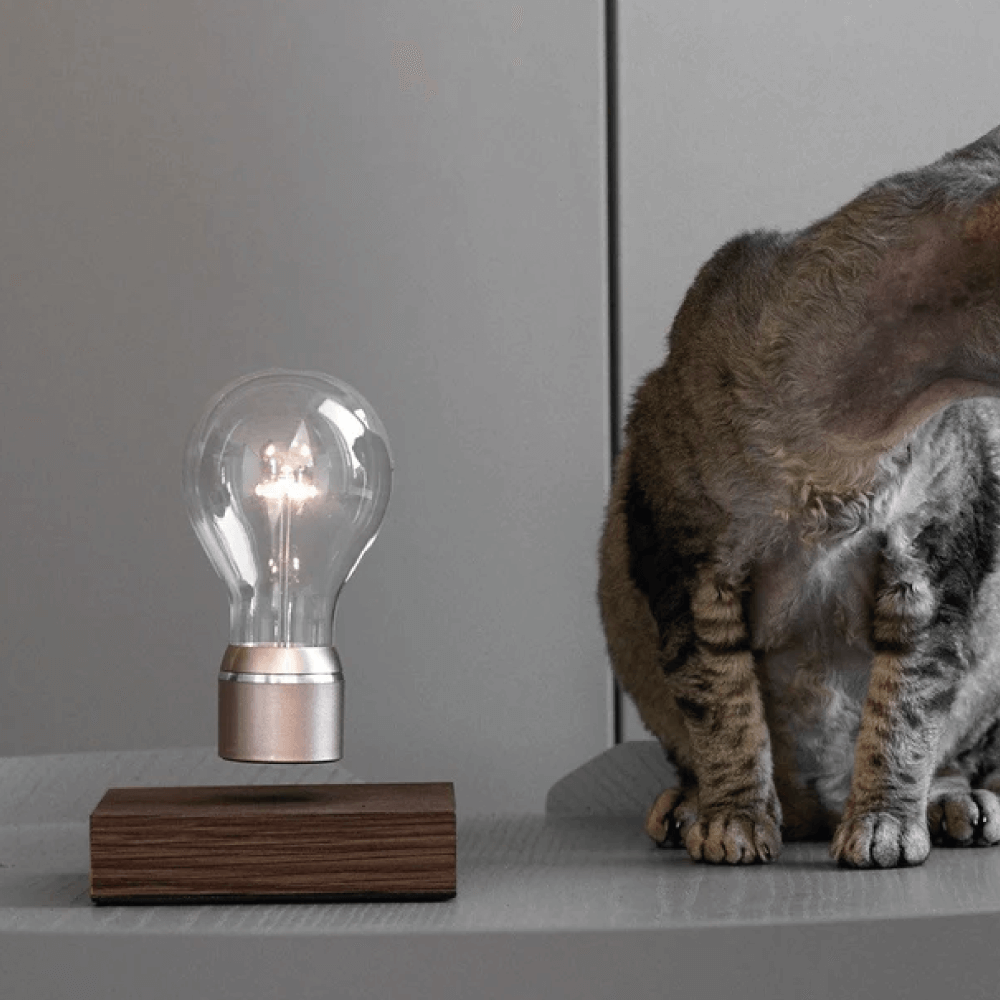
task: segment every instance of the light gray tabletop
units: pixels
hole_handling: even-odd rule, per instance
[[[345,781],[357,780],[334,764],[297,767],[238,765],[219,760],[209,748],[0,759],[0,998],[43,996],[225,996],[537,996],[627,996],[665,982],[664,995],[720,997],[737,988],[746,997],[931,997],[958,988],[963,998],[1000,997],[1000,849],[935,850],[922,868],[860,873],[835,868],[822,845],[788,845],[775,865],[732,868],[693,865],[682,851],[653,848],[641,828],[645,808],[671,776],[654,743],[632,743],[609,750],[553,787],[544,815],[475,817],[458,822],[458,897],[443,903],[318,904],[94,907],[88,898],[88,815],[107,788],[134,785],[191,785]]]

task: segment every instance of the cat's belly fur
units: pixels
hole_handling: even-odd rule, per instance
[[[767,720],[771,732],[776,786],[791,825],[819,826],[818,835],[841,813],[850,789],[855,743],[871,670],[872,650],[869,638],[874,598],[876,548],[873,537],[856,539],[820,556],[802,547],[759,566],[752,579],[750,624]]]
[[[766,714],[771,736],[776,786],[792,836],[828,836],[843,811],[850,790],[855,745],[873,662],[871,635],[877,568],[876,532],[867,530],[827,550],[797,549],[759,566],[751,580],[750,627]],[[994,573],[984,584],[970,643],[970,669],[949,718],[941,741],[938,768],[976,741],[1000,714],[1000,659],[997,624],[1000,620],[1000,574]]]

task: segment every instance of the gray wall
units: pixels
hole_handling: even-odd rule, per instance
[[[968,0],[960,4],[907,0],[769,0],[686,0],[682,3],[621,0],[619,33],[622,392],[627,401],[640,377],[663,360],[668,326],[697,270],[718,246],[742,230],[764,227],[794,229],[825,215],[887,173],[920,165],[1000,124],[1000,74],[997,69],[1000,9],[993,0]],[[629,739],[647,735],[629,703],[624,732]]]
[[[478,0],[294,1],[260,4],[223,0],[36,0],[0,6],[0,495],[3,499],[0,703],[0,754],[212,744],[215,739],[215,675],[227,638],[227,599],[186,522],[179,488],[184,437],[210,396],[235,376],[270,366],[324,370],[356,386],[374,404],[388,429],[396,459],[395,489],[382,534],[341,599],[337,638],[347,674],[346,767],[373,780],[456,780],[461,812],[538,809],[551,782],[609,744],[608,680],[595,603],[595,550],[608,470],[602,18],[599,0],[548,0],[513,20],[511,6]],[[391,58],[396,40],[418,43],[437,93],[418,83],[403,92]]]

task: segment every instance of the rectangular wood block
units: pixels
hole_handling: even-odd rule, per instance
[[[452,898],[456,892],[456,828],[454,789],[451,783],[190,787],[109,789],[90,816],[91,899],[100,904],[354,900],[431,900]]]

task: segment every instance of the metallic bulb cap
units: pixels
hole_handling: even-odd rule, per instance
[[[219,703],[218,750],[220,757],[235,761],[301,763],[339,760],[342,756],[343,738],[343,676],[336,650],[331,647],[231,646],[224,656],[219,676]]]

